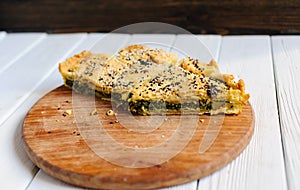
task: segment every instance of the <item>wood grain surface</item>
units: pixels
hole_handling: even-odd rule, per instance
[[[279,110],[282,135],[283,146],[286,163],[286,168],[289,185],[289,189],[297,190],[300,186],[300,182],[296,176],[300,176],[300,163],[299,154],[300,150],[299,141],[300,143],[299,118],[300,110],[299,108],[300,102],[297,98],[300,94],[299,87],[300,89],[300,84],[299,67],[296,60],[300,60],[300,36],[290,36],[285,39],[279,36],[273,36],[272,40],[274,56],[274,64],[275,70],[278,99]]]
[[[250,141],[254,128],[254,115],[250,103],[245,104],[242,114],[231,116],[164,115],[148,116],[129,116],[122,113],[111,116],[107,115],[107,111],[111,109],[111,102],[71,93],[72,91],[62,86],[52,91],[39,100],[28,113],[23,123],[23,137],[26,153],[35,164],[50,175],[68,183],[89,188],[104,189],[148,189],[171,186],[189,182],[208,175],[224,166],[238,156]],[[97,139],[93,137],[104,137],[99,128],[104,129],[107,136],[113,139],[124,147],[138,151],[143,150],[151,150],[159,144],[163,144],[177,135],[179,139],[174,145],[182,148],[174,156],[167,160],[165,156],[173,150],[158,149],[158,152],[152,152],[138,158],[122,154],[122,149],[114,153],[114,159],[98,152],[105,147],[107,152],[113,150],[113,144],[104,144],[102,140],[107,138]],[[145,123],[144,132],[135,127],[141,123]],[[195,120],[196,127],[185,125]],[[162,121],[153,128],[150,127],[157,121]],[[196,130],[181,130],[186,129],[192,128]],[[189,139],[187,134],[192,134]]]
[[[0,3],[0,30],[13,32],[20,31],[66,32],[108,32],[127,25],[142,22],[147,22],[152,21],[173,24],[183,28],[193,33],[242,34],[299,34],[300,30],[300,4],[298,0],[252,0],[248,1],[234,0],[218,0],[214,1],[206,0],[195,0],[191,1],[179,0],[169,0],[165,1],[155,0],[150,1],[144,0],[137,1],[133,0],[124,1],[118,0],[103,1],[99,0],[88,0],[84,1],[74,0],[70,1],[48,0],[41,1],[35,0],[2,0]]]

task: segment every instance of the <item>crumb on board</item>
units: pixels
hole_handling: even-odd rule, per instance
[[[94,110],[90,112],[91,117],[93,115],[97,115],[98,113],[97,109],[94,109]]]
[[[70,110],[65,110],[62,115],[65,117],[65,116],[70,115],[72,114],[72,110],[68,109]]]
[[[198,120],[202,123],[206,120],[203,119]]]
[[[72,133],[74,135],[75,135],[79,136],[80,134],[77,130],[73,130]]]
[[[107,116],[111,116],[115,115],[115,112],[112,110],[108,110],[106,113]]]

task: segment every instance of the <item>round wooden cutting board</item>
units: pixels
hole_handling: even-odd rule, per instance
[[[113,109],[110,102],[87,96],[78,95],[63,86],[52,91],[39,100],[28,113],[24,121],[23,130],[24,147],[27,154],[36,165],[50,175],[61,180],[71,184],[89,188],[102,189],[151,189],[176,185],[192,181],[208,175],[224,166],[237,157],[250,141],[254,128],[254,117],[251,105],[247,103],[243,108],[243,112],[238,115],[219,115],[215,116],[203,115],[169,115],[135,116],[125,113],[114,114],[108,111]]]

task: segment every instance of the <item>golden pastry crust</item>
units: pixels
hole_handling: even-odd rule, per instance
[[[120,50],[118,55],[96,54],[86,51],[75,55],[59,65],[59,69],[64,79],[66,86],[71,87],[81,93],[89,94],[96,93],[97,96],[104,98],[110,98],[112,91],[118,94],[119,102],[119,106],[124,103],[129,103],[130,112],[145,115],[150,114],[150,104],[157,106],[153,112],[158,113],[163,109],[163,104],[172,113],[178,113],[184,109],[189,111],[193,110],[201,114],[205,113],[216,114],[220,113],[233,114],[237,114],[241,112],[243,103],[246,103],[250,96],[245,93],[245,85],[242,79],[237,82],[234,81],[234,76],[220,73],[218,65],[213,59],[208,65],[199,60],[190,58],[185,58],[179,61],[177,55],[171,53],[161,49],[153,49],[143,45],[131,45]]]
[[[234,81],[234,76],[231,74],[224,74],[220,73],[219,68],[219,67],[216,61],[212,59],[207,65],[206,63],[199,61],[201,60],[193,59],[188,57],[181,60],[179,63],[182,68],[191,72],[198,75],[208,76],[214,78],[224,81],[230,88],[229,91],[231,92],[228,94],[237,94],[237,92],[240,99],[238,100],[242,102],[242,103],[246,103],[250,97],[250,95],[245,93],[245,85],[243,80],[241,79],[237,82]],[[231,96],[227,98],[234,98]]]
[[[178,55],[169,52],[162,49],[156,49],[150,48],[144,45],[135,44],[126,47],[122,49],[118,52],[119,54],[118,59],[119,57],[120,61],[128,63],[130,65],[134,62],[141,60],[149,62],[153,62],[159,64],[163,64],[167,63],[176,64],[178,59]]]
[[[209,76],[209,75],[211,76],[220,74],[218,65],[215,60],[212,60],[207,64],[197,59],[193,59],[189,57],[182,59],[179,63],[182,68],[195,74],[201,75],[203,74]]]
[[[91,52],[85,50],[80,53],[73,56],[69,58],[65,61],[59,64],[59,70],[61,74],[65,80],[67,79],[74,80],[75,77],[76,79],[76,72],[79,66],[79,63],[87,56],[91,55]]]

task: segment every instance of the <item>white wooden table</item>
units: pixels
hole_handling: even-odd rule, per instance
[[[233,36],[201,35],[197,37],[205,43],[212,53],[214,58],[219,62],[222,73],[232,73],[236,76],[245,80],[247,92],[251,94],[250,102],[255,110],[255,132],[249,145],[241,155],[227,166],[211,175],[194,182],[166,189],[173,190],[212,190],[216,189],[229,190],[259,189],[264,190],[283,190],[287,189],[296,190],[300,189],[300,73],[300,36]],[[85,49],[89,49],[99,42],[104,34],[95,33],[63,34],[27,33],[19,33],[9,34],[5,32],[0,32],[0,159],[0,189],[27,189],[31,190],[40,189],[80,189],[59,181],[49,176],[34,166],[23,151],[21,136],[22,122],[27,112],[36,101],[49,91],[63,84],[63,82],[57,68],[59,62],[64,60],[68,57]],[[176,47],[184,47],[196,50],[192,43],[188,43],[191,36],[183,35],[134,35],[116,34],[104,42],[103,51],[115,50],[114,44],[123,45],[136,42],[145,41],[150,39],[158,42],[172,44]]]

